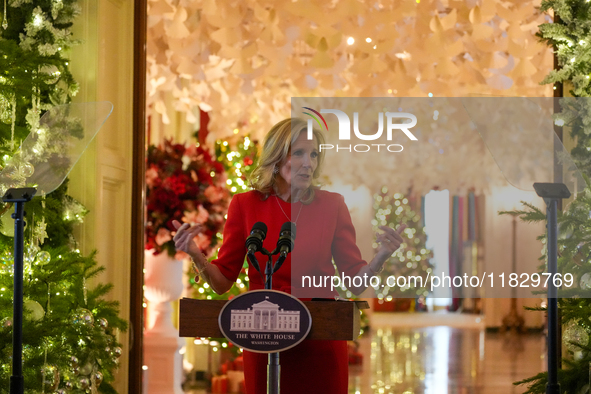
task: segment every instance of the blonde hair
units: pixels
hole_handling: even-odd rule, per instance
[[[279,122],[272,127],[265,137],[263,148],[256,167],[253,171],[250,178],[250,183],[252,188],[262,193],[265,199],[269,197],[274,191],[275,177],[274,170],[289,154],[291,145],[295,142],[301,133],[307,131],[307,122],[298,118],[288,118]],[[305,204],[311,203],[314,198],[314,192],[319,186],[311,185],[301,201]],[[318,164],[311,178],[315,180],[319,178],[324,157],[324,152],[320,151],[318,157]],[[317,129],[313,129],[313,134],[316,138],[317,144],[319,145],[324,143],[324,137]]]

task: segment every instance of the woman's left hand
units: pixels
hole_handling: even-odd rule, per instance
[[[377,235],[377,242],[380,243],[377,254],[384,260],[390,257],[400,246],[404,241],[403,236],[402,238],[403,231],[407,228],[407,224],[403,224],[395,230],[387,226],[379,226],[379,228],[385,232]]]

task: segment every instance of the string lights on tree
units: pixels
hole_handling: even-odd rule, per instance
[[[251,141],[249,137],[247,136],[233,144],[227,141],[218,140],[215,144],[215,156],[217,160],[223,167],[227,176],[226,185],[231,194],[240,193],[249,190],[248,181],[248,177],[254,168],[257,152],[256,142]],[[246,291],[248,287],[248,276],[246,272],[247,263],[245,262],[244,266],[231,290],[223,295],[218,295],[212,290],[208,284],[202,281],[196,281],[191,277],[190,282],[194,290],[194,297],[200,299],[227,299]],[[223,238],[221,233],[217,233],[218,240],[217,245],[221,245]],[[218,247],[210,260],[216,258]],[[222,344],[227,342],[222,341]]]
[[[426,248],[426,235],[420,214],[414,210],[409,199],[401,193],[392,193],[384,186],[379,194],[374,195],[374,205],[375,217],[371,222],[376,232],[379,226],[388,226],[392,227],[404,224],[408,225],[403,235],[406,240],[396,252],[391,257],[392,261],[385,264],[385,268],[380,275],[384,287],[379,286],[375,289],[378,300],[391,301],[395,298],[410,298],[415,299],[420,297],[425,298],[428,294],[426,280],[428,274],[432,273],[433,267],[431,262],[432,252]],[[409,277],[420,277],[423,281],[423,286],[418,282],[413,283],[405,279]],[[404,279],[405,280],[396,282],[393,278]],[[379,246],[375,242],[374,247]]]
[[[127,328],[127,323],[119,317],[118,302],[107,300],[106,296],[113,287],[109,284],[90,284],[105,268],[97,266],[94,254],[87,256],[80,254],[73,232],[75,226],[83,221],[86,210],[81,204],[67,194],[67,181],[48,196],[35,198],[26,206],[24,289],[23,359],[24,383],[27,393],[117,393],[111,384],[123,351],[117,339],[119,333]],[[5,167],[29,132],[40,132],[39,120],[43,112],[56,105],[69,103],[79,88],[69,69],[69,63],[65,54],[75,43],[70,29],[80,9],[75,0],[57,0],[42,2],[15,0],[4,0],[0,6],[2,21],[0,32],[0,167]],[[2,216],[0,234],[0,394],[8,393],[11,370],[13,267],[13,233],[10,218],[11,206],[1,204],[0,211]],[[42,157],[51,153],[51,147],[44,145],[36,153]],[[17,171],[35,171],[22,162]]]
[[[563,84],[573,97],[560,99],[561,111],[555,115],[555,125],[568,131],[575,144],[570,153],[579,169],[587,177],[591,176],[591,103],[589,99],[580,99],[591,97],[590,77],[591,73],[591,3],[587,0],[544,0],[541,5],[541,11],[553,10],[555,17],[554,23],[546,23],[539,26],[538,36],[549,45],[553,47],[560,67],[550,72],[542,82],[544,84]],[[591,228],[591,190],[587,187],[583,192],[579,193],[574,201],[570,202],[565,212],[557,218],[560,232],[558,243],[559,256],[558,261],[559,272],[570,272],[578,278],[578,285],[571,298],[559,298],[558,302],[563,326],[563,342],[568,354],[558,374],[561,392],[576,393],[587,392],[591,384],[589,373],[591,362],[591,349],[589,345],[591,305],[591,244],[590,240]],[[527,394],[541,394],[546,392],[548,373],[544,372],[516,383],[528,386]],[[545,221],[545,213],[530,205],[526,205],[526,209],[518,212],[521,218],[526,221]],[[543,263],[541,269],[545,269],[546,249],[541,256]],[[545,310],[545,306],[541,306],[535,310]]]

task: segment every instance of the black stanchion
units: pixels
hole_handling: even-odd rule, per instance
[[[15,203],[15,212],[12,217],[15,221],[14,248],[14,289],[13,312],[13,350],[12,375],[10,379],[10,394],[24,394],[24,378],[22,374],[22,340],[23,298],[24,204],[32,199],[37,192],[47,195],[59,187],[108,117],[114,106],[108,102],[80,103],[53,106],[39,120],[38,131],[44,130],[44,134],[48,141],[52,141],[55,136],[60,139],[64,148],[60,153],[60,163],[48,163],[38,153],[38,140],[41,133],[31,132],[21,144],[19,150],[6,164],[0,175],[0,182],[4,184],[14,181],[14,177],[5,170],[10,166],[20,167],[23,157],[34,167],[34,172],[18,180],[24,185],[34,185],[34,187],[10,188],[2,198],[4,203]]]
[[[571,194],[566,185],[559,183],[534,183],[534,188],[538,196],[543,197],[547,207],[547,231],[548,265],[547,267],[550,278],[548,286],[548,382],[546,388],[546,394],[560,394],[560,385],[558,381],[558,365],[559,361],[558,346],[558,331],[559,333],[557,287],[555,286],[554,279],[558,271],[557,262],[557,255],[558,251],[557,244],[558,235],[557,214],[557,205],[559,199],[569,198]]]
[[[548,251],[548,272],[550,275],[550,283],[548,287],[548,381],[546,389],[546,394],[560,394],[560,386],[558,382],[558,365],[559,361],[558,346],[559,323],[558,320],[558,307],[557,290],[553,279],[557,272],[557,200],[553,198],[548,204],[547,213]]]
[[[24,394],[24,382],[22,362],[22,347],[23,339],[22,334],[23,312],[23,263],[24,241],[24,204],[32,199],[36,192],[35,188],[19,188],[17,189],[9,189],[2,199],[6,203],[13,202],[15,207],[15,211],[12,217],[15,221],[14,228],[14,266],[13,313],[13,346],[12,375],[10,379],[10,394]]]

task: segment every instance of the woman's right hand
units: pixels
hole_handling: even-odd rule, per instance
[[[217,294],[222,294],[228,291],[232,287],[233,282],[226,278],[215,264],[209,264],[193,238],[202,230],[202,225],[196,225],[192,226],[188,223],[183,224],[173,219],[173,224],[177,231],[173,239],[175,243],[175,248],[190,255],[198,273],[209,285]]]
[[[196,258],[197,256],[201,256],[201,252],[199,248],[193,238],[200,232],[202,228],[200,225],[196,225],[192,226],[190,223],[186,223],[182,224],[177,220],[173,220],[172,224],[176,229],[176,233],[173,238],[175,244],[175,248],[188,254],[193,258]]]

